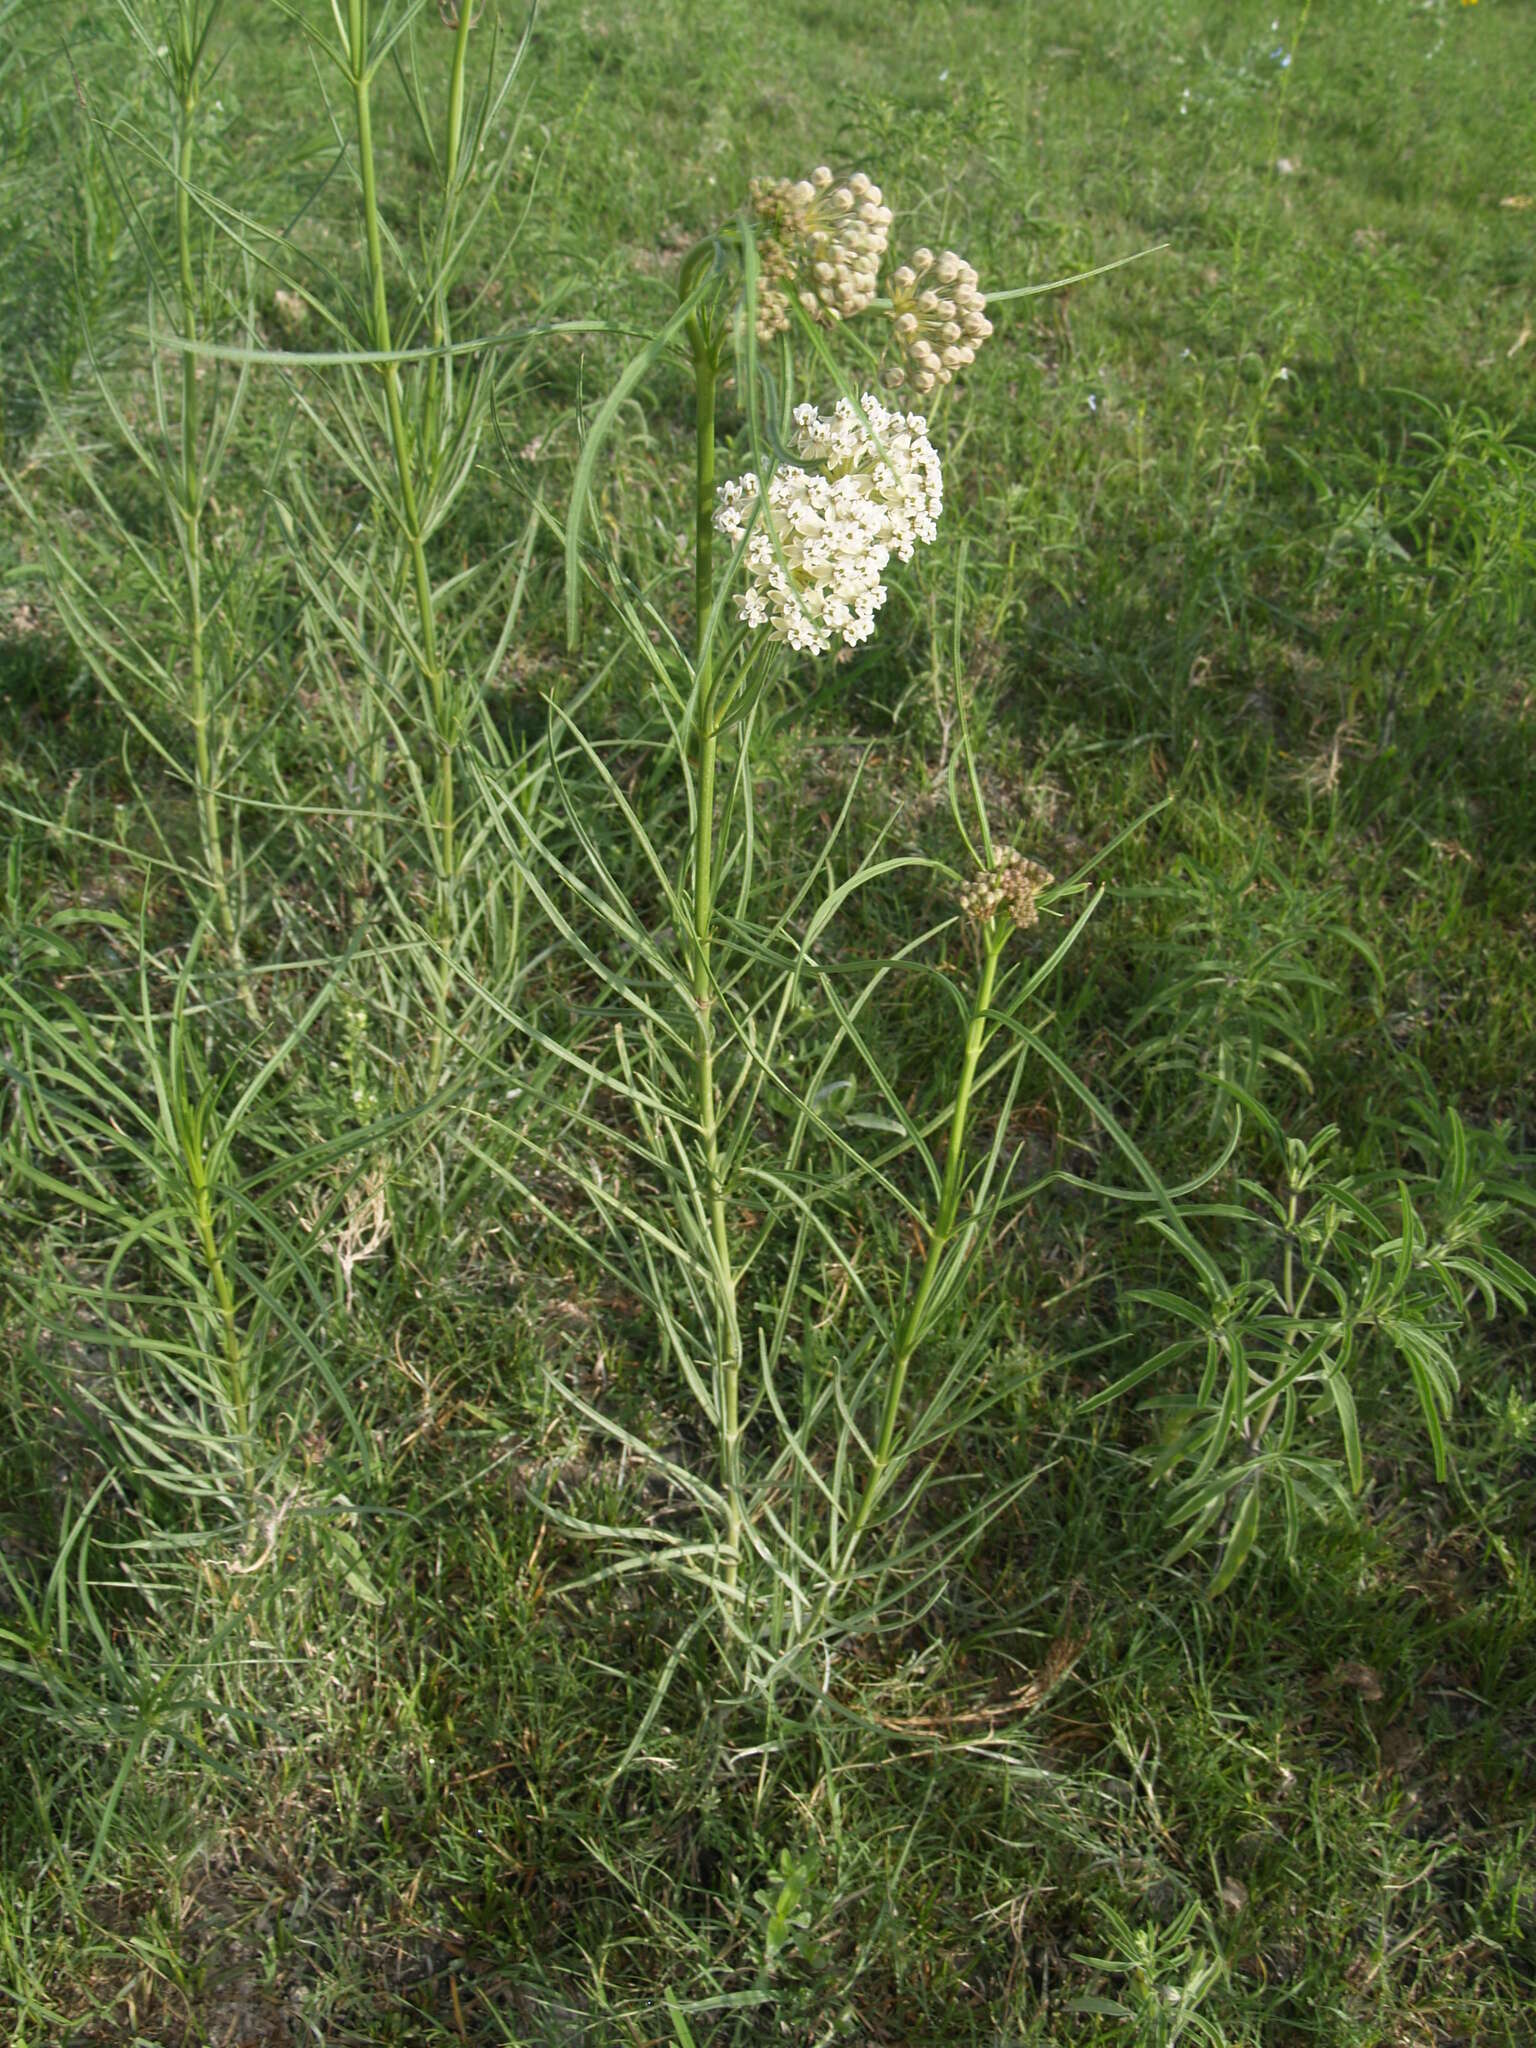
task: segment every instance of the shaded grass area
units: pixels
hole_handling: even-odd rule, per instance
[[[1024,1201],[974,1284],[973,1313],[995,1310],[986,1417],[952,1450],[936,1499],[1036,1476],[920,1608],[845,1652],[821,1699],[735,1700],[695,1637],[631,1766],[614,1779],[690,1612],[650,1580],[592,1580],[593,1552],[549,1517],[666,1519],[676,1503],[572,1421],[551,1380],[691,1446],[644,1316],[586,1253],[539,1230],[464,1142],[518,1144],[526,1055],[508,1033],[477,1047],[476,1122],[359,1137],[358,1089],[387,1117],[413,1087],[421,1045],[389,976],[356,969],[361,1028],[328,1009],[261,1099],[241,1159],[268,1202],[274,1297],[306,1228],[317,1247],[280,1319],[261,1518],[248,1533],[208,1523],[126,1460],[100,1303],[110,1242],[67,1187],[42,1198],[14,1164],[53,1155],[48,1127],[15,1113],[6,1127],[7,1383],[3,1947],[18,2039],[95,2041],[1521,2042],[1535,1983],[1531,1324],[1508,1312],[1464,1341],[1449,1484],[1436,1483],[1407,1376],[1378,1364],[1360,1390],[1368,1463],[1362,1502],[1304,1520],[1293,1560],[1268,1527],[1249,1577],[1212,1603],[1205,1556],[1171,1563],[1163,1494],[1145,1481],[1167,1413],[1081,1404],[1169,1333],[1132,1295],[1168,1282],[1166,1256],[1104,1191],[1119,1164],[1081,1100],[1040,1070],[1019,1099],[1020,1183],[1074,1174]],[[1518,1185],[1531,1149],[1533,634],[1532,217],[1507,167],[1531,162],[1534,26],[1522,9],[1343,5],[1299,18],[1167,4],[923,7],[877,38],[862,6],[547,8],[532,32],[528,147],[473,251],[477,319],[577,308],[636,323],[665,312],[680,250],[760,173],[864,159],[927,239],[963,247],[989,284],[1037,281],[1166,239],[1146,264],[1013,311],[940,421],[949,487],[945,545],[894,594],[875,643],[787,683],[761,762],[764,862],[787,877],[861,772],[853,831],[954,858],[944,807],[953,612],[990,801],[1015,838],[1064,874],[1153,804],[1173,799],[1113,860],[1107,904],[1049,995],[1055,1043],[1174,1183],[1220,1149],[1219,1073],[1238,1072],[1287,1136],[1337,1124],[1349,1168],[1439,1185],[1452,1104],[1495,1182]],[[187,785],[133,738],[67,643],[20,521],[0,543],[0,792],[7,806],[6,974],[14,997],[85,1004],[112,1072],[141,1087],[152,1055],[131,1030],[144,956],[158,1015],[186,947],[197,830]],[[67,419],[99,432],[83,336],[137,395],[133,329],[167,224],[131,135],[155,104],[109,8],[24,16],[28,116],[7,130],[6,207],[25,224],[65,178],[72,260],[29,228],[3,287],[6,464],[52,519],[90,522],[24,357]],[[358,289],[348,194],[297,35],[234,10],[210,178],[292,229],[312,278]],[[505,546],[532,489],[563,503],[574,446],[569,408],[607,387],[627,345],[604,338],[534,349],[438,560],[444,570]],[[601,529],[679,625],[690,421],[681,379],[658,372],[601,484]],[[339,881],[278,815],[264,897],[282,1029],[356,931]],[[521,634],[486,705],[499,733],[528,742],[612,646],[597,626],[582,668],[564,656],[557,544],[537,541]],[[291,633],[249,682],[256,803],[323,788],[322,670]],[[949,1008],[918,984],[876,1024],[888,1063],[925,1102],[954,1054]],[[621,662],[585,716],[641,786],[657,737],[641,676]],[[388,226],[407,237],[429,160],[386,76],[379,125]],[[867,900],[847,950],[878,957],[937,912],[937,890],[900,879]],[[596,1035],[594,989],[554,958],[520,986],[546,1032]],[[336,519],[357,514],[272,378],[259,388],[254,446],[289,435]],[[252,1069],[225,1000],[193,1033],[215,1078]],[[388,1238],[348,1267],[343,1236],[383,1161]],[[1256,1127],[1217,1193],[1282,1172]],[[96,475],[148,533],[127,467],[103,447]],[[875,1212],[864,1221],[894,1290],[909,1249]],[[270,625],[294,596],[274,540],[259,609]],[[4,1058],[16,1103],[24,1035],[8,998]],[[1222,1247],[1273,1259],[1251,1218]],[[76,87],[123,135],[76,123]],[[231,495],[259,503],[257,455]]]

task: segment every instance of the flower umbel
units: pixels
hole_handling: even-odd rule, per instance
[[[876,296],[879,264],[885,253],[892,216],[879,190],[862,171],[843,184],[835,184],[830,168],[819,165],[808,180],[753,180],[750,190],[758,225],[758,251],[761,269],[757,309],[757,333],[765,344],[789,327],[791,295],[818,324],[829,325],[862,312]]]
[[[900,266],[891,276],[891,317],[896,338],[908,360],[908,368],[894,371],[893,382],[908,380],[919,395],[951,381],[957,370],[973,362],[976,351],[993,332],[975,269],[952,250],[937,254],[920,247],[907,265]]]
[[[959,899],[962,912],[980,924],[988,923],[1004,907],[1016,928],[1029,929],[1038,922],[1038,894],[1056,879],[1042,864],[1005,846],[995,848],[992,870],[979,872],[962,890]]]
[[[892,555],[909,561],[918,542],[932,542],[942,507],[942,472],[922,416],[889,411],[865,393],[861,415],[846,398],[825,416],[809,404],[795,408],[793,441],[796,451],[816,468],[782,464],[764,486],[754,472],[719,487],[714,525],[735,545],[741,541],[756,510],[744,558],[750,585],[737,599],[739,617],[802,652],[824,653],[838,635],[850,646],[869,637],[886,594],[882,578]]]

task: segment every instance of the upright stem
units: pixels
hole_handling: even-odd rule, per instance
[[[436,938],[443,951],[436,997],[437,1017],[428,1074],[433,1085],[440,1076],[446,1048],[455,922],[455,801],[453,747],[447,681],[438,652],[434,597],[418,503],[413,449],[404,414],[398,364],[391,359],[380,366],[400,501],[400,520],[409,555],[420,630],[419,669],[427,694],[436,747],[436,772],[433,796],[433,849],[437,886]],[[348,0],[348,56],[354,100],[371,300],[371,338],[374,351],[387,356],[393,347],[387,300],[371,124],[371,70],[368,63],[368,0]],[[460,44],[467,33],[467,7],[461,23]]]
[[[200,451],[201,422],[196,357],[189,348],[182,355],[180,507],[186,603],[189,716],[193,731],[199,830],[204,864],[213,893],[220,931],[236,969],[243,1006],[255,1022],[260,1020],[247,979],[225,863],[211,733],[212,713],[208,692],[206,622],[202,601],[203,555],[201,532],[203,485]],[[176,205],[180,318],[184,340],[195,343],[199,337],[198,297],[193,265],[190,191],[194,157],[197,93],[192,20],[183,18],[182,31],[186,39],[180,78]]]
[[[1281,1297],[1289,1325],[1286,1337],[1287,1345],[1298,1346],[1305,1342],[1300,1320],[1315,1282],[1316,1272],[1308,1275],[1304,1284],[1298,1290],[1294,1254],[1298,1239],[1301,1187],[1293,1181],[1289,1189],[1282,1267]],[[1271,1394],[1251,1426],[1244,1424],[1242,1432],[1251,1452],[1255,1450],[1266,1433],[1283,1398],[1284,1389]]]
[[[695,588],[696,632],[694,739],[697,761],[697,801],[693,853],[692,991],[695,1005],[697,1110],[700,1124],[718,1318],[719,1442],[722,1486],[727,1502],[727,1539],[723,1574],[728,1588],[737,1583],[743,1524],[739,1465],[741,1341],[719,1145],[719,1106],[714,1065],[712,943],[715,786],[718,736],[715,720],[713,656],[706,639],[713,600],[713,531],[715,448],[715,405],[718,359],[715,343],[700,319],[690,323],[697,400]]]

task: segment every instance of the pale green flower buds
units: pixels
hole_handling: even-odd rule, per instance
[[[976,349],[992,332],[974,268],[952,250],[936,255],[926,247],[915,250],[910,264],[898,267],[890,276],[893,330],[907,364],[893,373],[893,383],[908,382],[921,395],[951,380],[957,370],[973,361]]]
[[[962,912],[977,923],[988,924],[1004,908],[1015,927],[1028,930],[1038,922],[1038,894],[1056,879],[1044,866],[1004,845],[994,849],[994,863],[991,871],[981,871],[961,889],[959,901]]]

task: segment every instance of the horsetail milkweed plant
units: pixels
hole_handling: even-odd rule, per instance
[[[1210,1335],[1198,1394],[1155,1404],[1175,1417],[1151,1463],[1155,1480],[1189,1468],[1169,1493],[1181,1553],[1211,1534],[1223,1544],[1212,1588],[1228,1585],[1253,1550],[1263,1502],[1282,1509],[1289,1552],[1301,1507],[1365,1484],[1348,1364],[1365,1348],[1406,1361],[1440,1470],[1456,1367],[1437,1330],[1469,1321],[1472,1297],[1522,1299],[1518,1271],[1480,1241],[1491,1207],[1471,1167],[1450,1183],[1460,1219],[1437,1223],[1431,1186],[1400,1187],[1400,1232],[1366,1181],[1344,1173],[1318,1199],[1317,1269],[1293,1289],[1231,1278],[1202,1235],[1198,1194],[1225,1170],[1246,1132],[1296,1146],[1251,1098],[1224,1090],[1226,1149],[1209,1168],[1174,1191],[1029,1015],[1103,897],[1089,877],[1144,820],[1129,821],[1067,880],[993,836],[969,729],[955,576],[956,745],[946,763],[950,814],[970,872],[888,848],[895,818],[862,856],[844,851],[858,777],[818,850],[770,864],[753,806],[774,709],[811,661],[870,640],[894,575],[936,539],[945,497],[935,423],[879,396],[935,394],[936,412],[992,332],[977,271],[957,253],[919,248],[881,282],[893,217],[874,181],[819,168],[802,181],[758,181],[740,217],[687,252],[675,312],[613,385],[585,436],[565,535],[568,617],[576,643],[584,578],[603,588],[666,729],[654,748],[682,798],[687,830],[678,856],[568,712],[553,711],[555,752],[595,775],[650,881],[638,892],[617,873],[569,776],[548,815],[531,823],[487,792],[509,863],[606,992],[602,1052],[540,1034],[541,1054],[579,1090],[586,1130],[622,1173],[573,1161],[569,1087],[550,1095],[553,1137],[522,1136],[535,1170],[500,1169],[532,1209],[591,1253],[594,1239],[540,1191],[542,1165],[579,1184],[600,1222],[600,1260],[655,1317],[664,1365],[688,1391],[713,1442],[709,1466],[561,1388],[581,1420],[661,1478],[676,1509],[629,1523],[550,1511],[617,1551],[609,1570],[665,1569],[701,1585],[743,1682],[830,1684],[834,1643],[908,1615],[1034,1475],[935,1494],[947,1446],[988,1406],[991,1323],[964,1284],[1001,1211],[1071,1174],[1058,1166],[1021,1191],[1007,1135],[1026,1057],[1044,1067],[1114,1144],[1138,1185],[1100,1191],[1138,1204],[1206,1302],[1187,1311]],[[694,395],[693,620],[688,642],[610,551],[585,548],[593,481],[606,437],[645,374],[670,359],[690,372]],[[971,966],[939,973],[956,1006],[952,1071],[935,1106],[902,1092],[878,1051],[880,1019],[947,933],[965,941]],[[1182,1339],[1143,1357],[1088,1404],[1101,1405],[1187,1355]],[[865,961],[845,933],[868,891],[886,894],[868,920],[899,934]],[[1337,1417],[1348,1473],[1303,1448],[1297,1429]],[[717,397],[733,385],[735,473],[717,477]],[[930,929],[915,928],[909,895],[939,882],[949,908]],[[1370,1206],[1369,1236],[1345,1244],[1327,1217],[1360,1212]],[[859,321],[857,383],[840,366],[842,331]],[[800,398],[807,366],[828,386],[819,401]],[[1077,904],[1055,942],[1032,935]],[[1478,1234],[1477,1260],[1449,1253]]]
[[[886,404],[869,384],[924,393],[950,384],[992,332],[975,270],[957,254],[920,249],[878,289],[893,216],[876,183],[821,167],[804,180],[757,181],[741,217],[683,258],[677,312],[599,410],[583,451],[566,543],[575,624],[587,498],[601,438],[644,371],[683,346],[695,389],[694,638],[658,647],[657,614],[627,588],[609,594],[655,684],[690,822],[681,867],[671,867],[593,747],[567,722],[565,738],[601,776],[667,900],[664,923],[642,923],[574,810],[582,864],[544,842],[529,859],[529,886],[575,938],[550,873],[624,940],[625,971],[599,969],[620,1012],[607,1086],[625,1107],[634,1194],[593,1170],[582,1184],[607,1226],[605,1255],[645,1300],[715,1442],[711,1476],[636,1438],[575,1394],[583,1419],[657,1465],[703,1516],[702,1538],[655,1526],[582,1525],[619,1542],[626,1570],[646,1559],[706,1583],[748,1669],[767,1680],[942,1567],[937,1552],[911,1533],[925,1469],[974,1395],[985,1332],[973,1333],[922,1379],[919,1414],[909,1413],[914,1361],[954,1300],[991,1215],[1024,1039],[1000,1032],[1069,948],[1077,926],[1034,974],[1005,969],[1010,936],[1034,925],[1055,879],[1040,865],[993,843],[968,736],[963,741],[971,825],[951,774],[951,812],[975,871],[965,887],[946,869],[942,921],[853,975],[836,958],[836,922],[873,883],[934,876],[936,862],[881,851],[849,860],[839,845],[852,799],[805,872],[770,887],[753,822],[753,760],[765,703],[788,668],[873,635],[893,570],[935,539],[943,509],[942,461],[924,416]],[[901,1103],[869,1040],[878,1002],[941,931],[967,934],[975,964],[955,1038],[957,1076],[939,1111],[923,1121]],[[852,1201],[873,1189],[903,1212],[912,1255],[893,1295],[862,1268]],[[734,378],[746,451],[735,475],[717,479],[717,395]],[[828,344],[854,318],[872,327],[878,369],[853,385]],[[804,1069],[795,1023],[811,1010],[833,1019],[830,1036]],[[794,402],[797,356],[814,362],[833,387],[824,403]],[[987,1146],[973,1147],[973,1110],[984,1086],[1005,1094]],[[880,1099],[880,1114],[851,1124],[835,1106],[866,1086]],[[1003,1487],[975,1508],[973,1527],[1013,1496]],[[586,1053],[552,1054],[590,1074]],[[549,1215],[532,1178],[518,1185]],[[641,989],[668,988],[670,1009]]]

